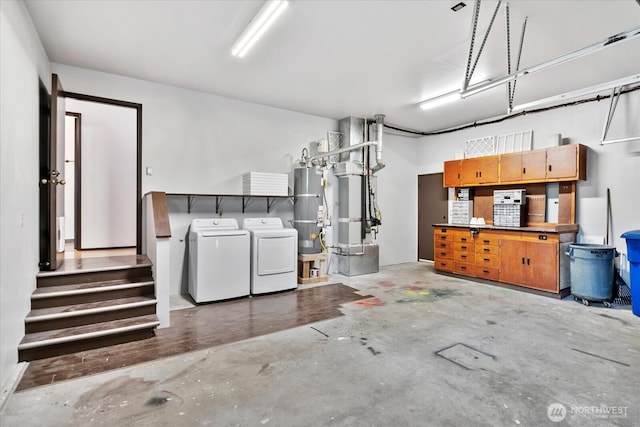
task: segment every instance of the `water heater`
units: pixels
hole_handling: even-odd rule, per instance
[[[294,169],[294,218],[293,222],[294,226],[298,232],[298,252],[301,254],[312,254],[321,252],[320,235],[322,220],[323,209],[322,186],[322,177],[314,167],[302,167]]]

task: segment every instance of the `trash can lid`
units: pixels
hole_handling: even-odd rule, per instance
[[[628,231],[622,234],[621,237],[627,239],[636,239],[640,240],[640,229],[638,230],[634,230]]]

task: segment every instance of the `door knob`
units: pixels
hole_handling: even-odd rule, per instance
[[[49,180],[47,178],[43,178],[40,180],[40,184],[44,185],[48,184],[57,185],[64,185],[66,184],[66,180],[63,179],[59,180],[56,178]]]

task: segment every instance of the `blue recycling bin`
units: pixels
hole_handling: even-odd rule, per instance
[[[640,230],[632,230],[622,234],[621,237],[626,239],[627,249],[627,258],[630,264],[630,281],[632,310],[633,314],[640,317]]]

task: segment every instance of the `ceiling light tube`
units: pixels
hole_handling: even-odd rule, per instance
[[[490,89],[500,85],[517,79],[526,75],[546,69],[598,51],[606,47],[640,36],[640,26],[612,36],[586,47],[558,57],[548,61],[516,72],[490,81],[486,83],[471,86],[466,90],[459,93],[464,98]]]
[[[519,105],[513,107],[513,112],[531,109],[531,108],[548,105],[559,102],[571,99],[594,94],[601,92],[610,90],[613,88],[624,86],[637,83],[640,83],[640,74],[633,75],[605,83],[600,84],[576,90],[562,94],[549,97],[542,99]]]
[[[288,0],[267,0],[256,16],[251,20],[243,32],[233,44],[231,52],[233,56],[243,57],[249,50],[261,37],[288,5]]]
[[[428,99],[420,103],[419,105],[422,110],[426,110],[430,109],[446,104],[451,103],[457,100],[461,99],[460,91],[456,90],[433,98]]]

